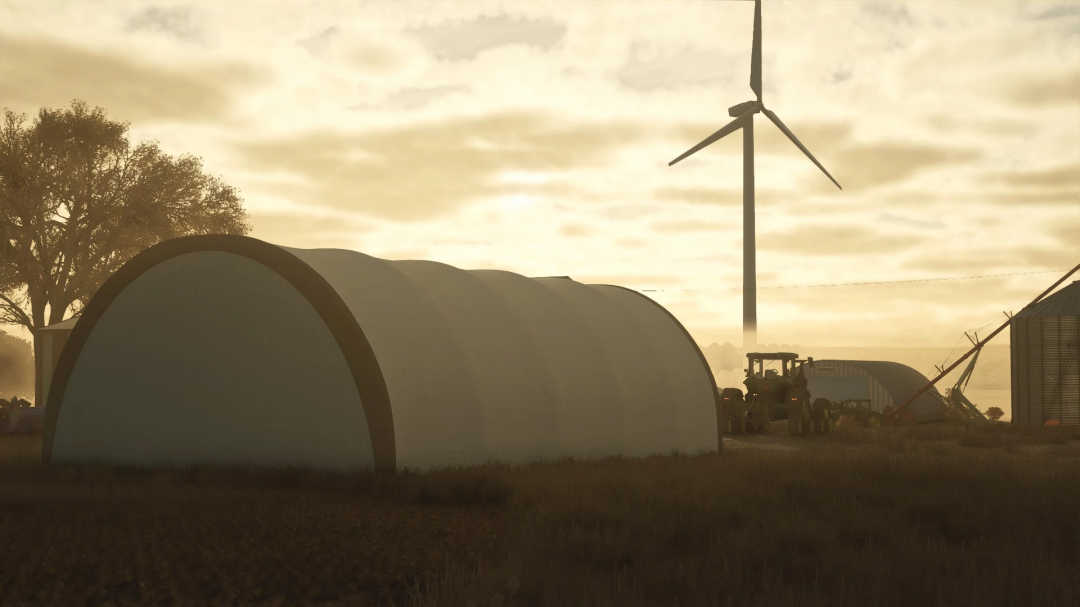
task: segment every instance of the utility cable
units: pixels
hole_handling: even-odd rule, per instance
[[[855,286],[929,282],[980,279],[1054,273],[1060,273],[1068,270],[1048,270],[1042,271],[989,275],[974,275],[968,276],[884,281],[810,284],[802,285],[778,285],[758,287],[758,290],[792,288],[809,288]],[[685,292],[708,291],[740,291],[740,288],[717,289],[707,289],[641,289],[642,292],[658,292],[673,291]]]

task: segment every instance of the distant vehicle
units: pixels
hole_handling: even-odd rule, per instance
[[[14,397],[10,400],[0,400],[0,434],[33,434],[42,432],[44,423],[44,407],[31,407],[28,401]]]
[[[844,416],[850,416],[854,418],[859,426],[871,428],[872,429],[881,427],[883,418],[882,413],[872,410],[871,405],[872,401],[869,399],[858,399],[852,398],[830,403],[830,415],[833,420],[838,420]],[[890,411],[892,407],[886,407],[886,411]]]
[[[807,388],[807,381],[802,371],[803,365],[808,364],[813,367],[813,358],[800,359],[796,353],[779,352],[775,353],[747,353],[748,365],[744,382],[746,392],[738,388],[724,388],[721,394],[721,399],[724,434],[733,435],[768,431],[771,421],[788,419],[788,434],[794,436],[829,433],[833,425],[830,402],[825,399],[818,399],[811,404],[811,396]],[[765,369],[765,361],[779,361],[780,369]]]

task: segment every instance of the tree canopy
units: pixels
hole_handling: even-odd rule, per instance
[[[77,314],[110,276],[134,255],[163,240],[193,234],[246,234],[250,228],[237,190],[203,173],[201,160],[186,154],[175,159],[161,151],[156,140],[132,146],[128,139],[128,123],[111,120],[101,107],[90,110],[84,102],[76,100],[67,109],[41,109],[32,124],[24,127],[26,116],[5,109],[0,131],[0,324],[18,324],[33,330],[63,320],[69,309]]]

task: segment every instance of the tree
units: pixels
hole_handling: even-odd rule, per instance
[[[23,127],[26,116],[5,109],[0,131],[0,324],[23,325],[35,335],[35,350],[39,339],[37,329],[64,320],[69,309],[76,314],[91,299],[103,282],[134,255],[162,240],[193,234],[245,234],[250,230],[237,190],[203,174],[200,160],[189,155],[173,158],[160,151],[157,142],[145,142],[132,147],[127,138],[128,124],[110,120],[102,108],[89,109],[83,101],[74,100],[70,109],[41,109],[30,127]]]
[[[997,421],[1004,415],[1004,411],[1000,408],[995,406],[988,408],[985,414],[988,419],[992,421]]]
[[[725,371],[739,371],[744,365],[744,359],[737,348],[729,342],[725,342],[722,346],[719,347],[718,356],[721,369]]]

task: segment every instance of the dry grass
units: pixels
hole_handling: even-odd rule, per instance
[[[808,449],[788,451],[749,448],[708,455],[558,463],[517,468],[495,466],[392,477],[214,468],[148,472],[93,466],[44,468],[34,463],[34,443],[0,440],[0,605],[280,604],[513,605],[1080,605],[1080,435],[1073,429],[1016,429],[1003,425],[971,427],[940,425],[858,430],[807,439]]]

